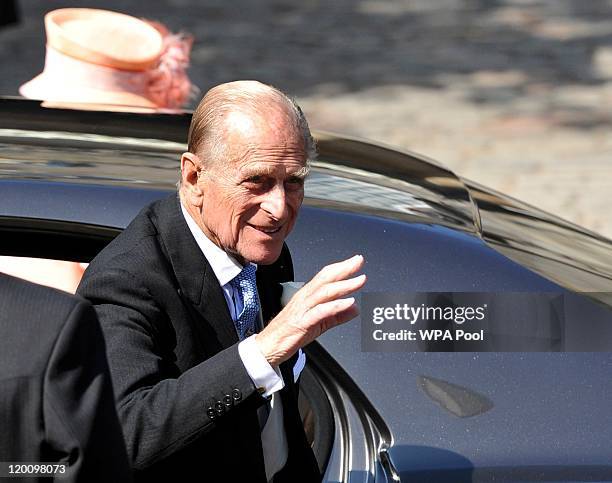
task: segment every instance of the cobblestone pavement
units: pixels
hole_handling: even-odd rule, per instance
[[[44,54],[43,12],[63,6],[86,6],[107,8],[163,21],[173,30],[183,29],[196,35],[190,75],[202,90],[223,81],[241,78],[256,78],[273,84],[296,96],[306,111],[312,127],[351,134],[419,152],[444,163],[459,174],[512,195],[612,238],[610,206],[612,199],[612,0],[300,0],[249,1],[245,0],[86,1],[21,0],[22,24],[0,30],[1,93],[15,94],[19,85],[41,71]]]

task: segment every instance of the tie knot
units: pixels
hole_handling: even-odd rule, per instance
[[[242,270],[232,281],[237,287],[242,288],[246,284],[254,285],[256,282],[256,266],[252,264],[247,264]]]

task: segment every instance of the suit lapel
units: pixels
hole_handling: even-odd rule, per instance
[[[200,298],[200,302],[196,307],[198,311],[202,316],[213,328],[222,347],[228,347],[238,342],[238,337],[233,320],[231,318],[225,297],[216,277],[208,265],[208,269],[204,276],[204,280]]]
[[[281,283],[293,280],[293,271],[291,259],[288,248],[284,245],[278,260],[273,265],[259,265],[257,271],[257,284],[258,292],[262,307],[262,313],[265,325],[278,314],[282,307],[280,303],[283,289]]]
[[[273,318],[277,315],[280,310],[280,300],[282,293],[282,286],[278,283],[270,281],[263,270],[260,270],[264,267],[258,267],[257,274],[257,289],[260,302],[264,326]]]
[[[281,298],[283,289],[281,283],[293,280],[293,270],[292,263],[288,248],[284,245],[279,259],[273,265],[258,266],[257,273],[257,282],[258,292],[262,307],[262,313],[264,321],[264,326],[281,311]],[[298,354],[296,353],[291,358],[280,365],[281,374],[287,386],[293,386],[293,368],[297,360]]]
[[[221,348],[226,348],[239,341],[227,305],[223,292],[213,271],[196,242],[181,212],[178,195],[173,195],[160,202],[155,211],[157,217],[155,221],[163,247],[164,247],[179,286],[179,293],[206,322],[215,334]],[[197,323],[197,329],[210,346],[210,329],[203,324]]]

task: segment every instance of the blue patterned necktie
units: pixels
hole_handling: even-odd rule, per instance
[[[256,284],[256,265],[249,264],[233,279],[230,282],[233,288],[241,294],[242,298],[243,307],[235,322],[236,329],[240,340],[243,340],[256,332],[256,321],[259,310],[259,303]]]

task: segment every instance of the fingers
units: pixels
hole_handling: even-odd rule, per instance
[[[366,275],[364,274],[347,280],[342,280],[325,284],[312,293],[311,300],[313,305],[320,304],[346,296],[362,288],[367,280]]]
[[[362,275],[352,278],[347,278],[354,275],[363,267],[364,259],[362,255],[356,255],[346,260],[328,265],[321,269],[315,277],[307,284],[303,288],[301,292],[303,302],[307,307],[312,308],[318,304],[323,303],[339,298],[344,297],[360,289],[365,284],[366,276]]]
[[[356,255],[343,261],[334,263],[326,266],[318,272],[318,274],[309,282],[316,288],[323,284],[345,279],[358,272],[363,267],[364,259],[362,255]]]
[[[353,297],[350,298],[334,300],[324,303],[318,305],[307,314],[307,324],[312,324],[312,326],[318,326],[317,336],[329,329],[353,319],[360,313]]]

